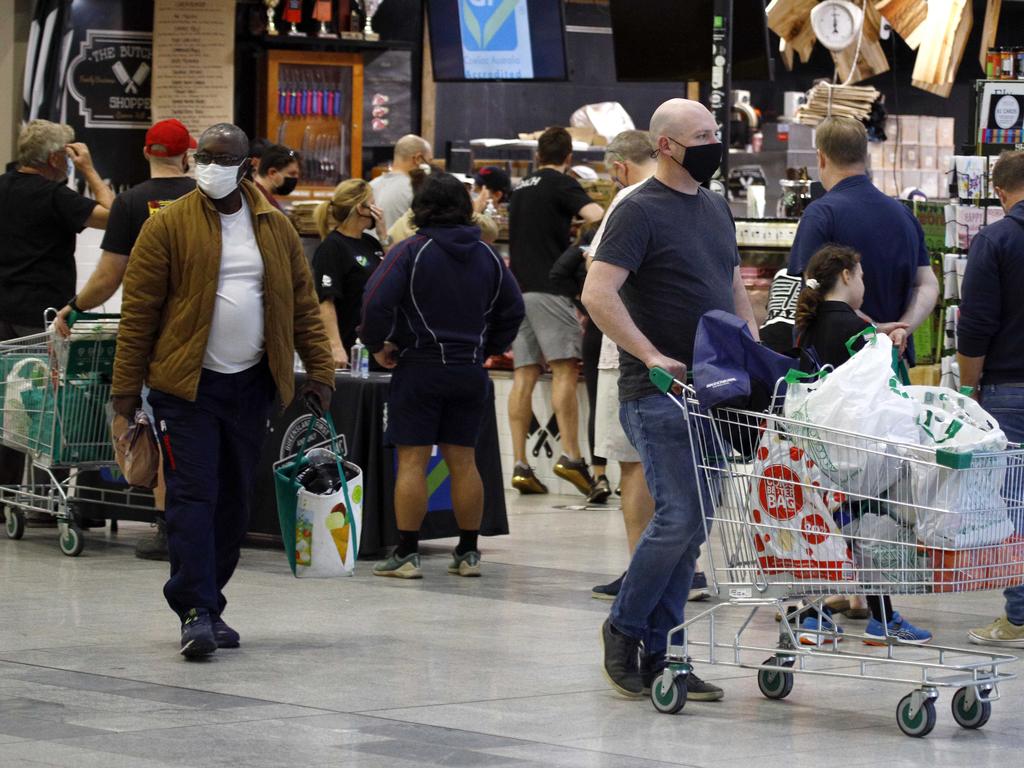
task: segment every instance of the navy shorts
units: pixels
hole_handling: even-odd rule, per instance
[[[400,365],[393,372],[388,399],[388,412],[385,438],[389,444],[405,446],[427,446],[441,444],[475,447],[486,408],[492,407],[492,386],[487,371],[479,365],[445,366]]]

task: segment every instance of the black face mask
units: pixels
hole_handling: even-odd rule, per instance
[[[298,178],[296,177],[284,177],[284,179],[280,186],[275,189],[275,194],[282,196],[286,196],[291,194],[297,186]]]
[[[711,180],[721,164],[723,149],[723,145],[719,142],[710,144],[687,147],[669,136],[670,141],[684,148],[685,154],[682,163],[673,157],[672,159],[691,175],[697,183],[704,184]]]

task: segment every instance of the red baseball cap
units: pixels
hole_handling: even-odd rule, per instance
[[[186,126],[176,119],[166,119],[156,123],[147,131],[145,139],[145,146],[152,156],[167,157],[173,157],[184,154],[188,149],[194,149],[198,146],[196,139],[191,136]],[[166,151],[154,151],[150,148],[154,145],[161,145]]]

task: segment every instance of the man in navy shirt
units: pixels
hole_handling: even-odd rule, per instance
[[[903,330],[894,337],[912,365],[914,360],[911,334],[931,313],[938,297],[938,282],[931,267],[920,224],[905,206],[876,189],[866,174],[867,137],[864,125],[854,119],[838,117],[826,119],[815,130],[820,179],[828,194],[808,206],[800,221],[789,261],[789,274],[800,275],[813,255],[825,244],[833,243],[853,248],[861,254],[865,291],[861,312],[884,332]]]
[[[1024,242],[1024,151],[1003,153],[993,170],[992,181],[1007,217],[983,229],[971,243],[961,295],[960,318],[957,330],[961,385],[973,387],[983,406],[996,418],[1009,439],[1014,442],[1024,442],[1024,357],[1021,353],[1021,340],[1024,336]],[[1024,647],[1024,585],[1004,590],[1006,614],[988,625],[969,631],[970,642],[1008,647]],[[1021,510],[1017,505],[1011,513],[1021,534]]]

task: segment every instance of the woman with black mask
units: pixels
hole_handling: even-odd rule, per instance
[[[257,186],[270,203],[279,210],[283,210],[274,195],[287,196],[294,190],[299,180],[301,167],[299,155],[293,150],[283,145],[272,145],[264,149],[254,176],[254,180]]]

